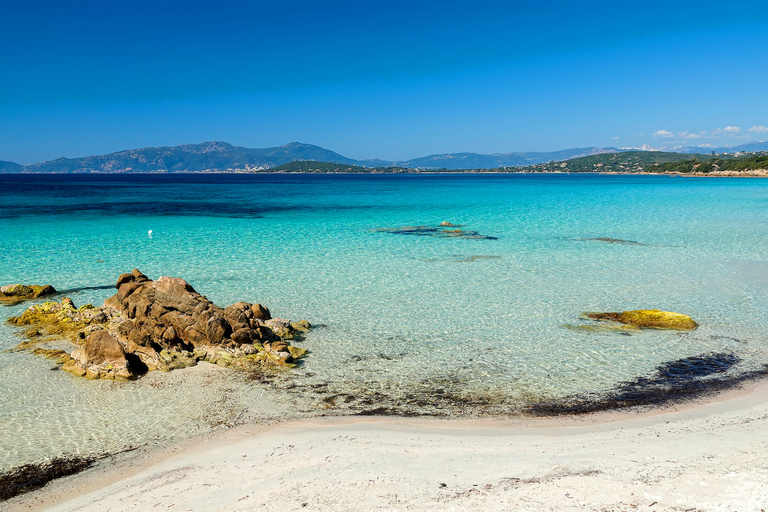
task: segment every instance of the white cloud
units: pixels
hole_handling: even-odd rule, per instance
[[[618,140],[621,138],[618,136],[614,136],[616,137],[612,137],[612,140]],[[766,129],[767,131],[768,129],[768,128]]]
[[[723,129],[723,133],[724,132],[728,134],[737,134],[741,132],[741,128],[740,127],[732,126],[728,126]]]
[[[704,135],[700,133],[698,134],[694,133],[682,132],[677,132],[677,136],[680,138],[687,139],[696,139],[700,138]]]
[[[756,133],[763,133],[768,132],[768,127],[761,125],[756,125],[751,127],[748,131]]]
[[[666,138],[670,138],[675,136],[672,132],[665,130],[659,130],[652,135],[655,137]]]

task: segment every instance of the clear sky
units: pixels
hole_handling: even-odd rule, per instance
[[[61,157],[77,157],[141,147],[182,144],[216,140],[249,147],[269,147],[297,141],[319,145],[352,158],[408,159],[435,153],[541,151],[590,146],[731,145],[768,138],[768,0],[461,1],[341,0],[110,0],[68,1],[4,0],[0,9],[0,159],[26,164]]]

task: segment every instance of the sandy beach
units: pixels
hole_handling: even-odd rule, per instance
[[[216,511],[276,510],[359,511],[542,510],[764,511],[768,505],[768,383],[764,382],[721,396],[712,401],[654,410],[638,410],[553,419],[457,420],[385,418],[321,418],[268,426],[253,425],[235,428],[191,442],[156,451],[150,450],[53,482],[41,490],[9,500],[1,508],[10,511],[132,511],[155,510]]]

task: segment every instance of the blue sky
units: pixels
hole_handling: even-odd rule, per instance
[[[172,145],[218,140],[249,147],[269,147],[297,141],[320,145],[349,157],[401,160],[437,153],[469,151],[483,153],[555,150],[583,146],[654,147],[707,144],[730,145],[768,138],[768,1],[553,1],[354,1],[114,0],[68,1],[4,0],[0,18],[0,160],[30,163],[61,157],[76,157],[148,146]]]

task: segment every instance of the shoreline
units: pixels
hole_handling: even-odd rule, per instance
[[[156,506],[195,510],[250,510],[257,507],[272,510],[447,510],[454,509],[597,510],[614,507],[641,510],[720,510],[759,511],[768,500],[768,442],[763,434],[768,426],[768,381],[762,379],[708,398],[671,405],[548,418],[488,418],[466,419],[379,417],[318,417],[267,425],[243,425],[164,447],[147,447],[138,453],[117,457],[78,474],[51,482],[44,488],[6,501],[0,507],[9,511],[106,509],[143,510]]]
[[[27,175],[40,176],[48,176],[52,175],[61,176],[115,176],[148,175],[156,176],[187,175],[339,175],[362,176],[373,175],[377,176],[388,175],[448,175],[471,174],[517,174],[540,175],[558,174],[567,175],[656,176],[686,177],[723,178],[761,178],[768,177],[768,169],[759,169],[740,171],[716,171],[709,173],[694,172],[688,173],[660,173],[641,171],[634,172],[606,171],[584,172],[558,171],[542,171],[538,172],[508,170],[504,171],[490,169],[434,170],[422,170],[414,169],[410,172],[395,171],[391,172],[374,171],[370,172],[304,172],[284,171],[272,172],[268,171],[256,172],[234,170],[220,171],[161,172],[112,173],[106,172],[58,173],[0,173],[0,175],[11,176],[23,176]]]

